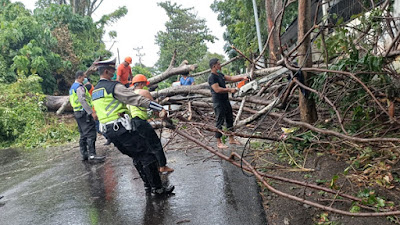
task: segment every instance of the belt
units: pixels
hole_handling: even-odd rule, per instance
[[[109,122],[103,123],[100,122],[99,129],[101,133],[106,133],[108,129],[113,129],[115,131],[119,130],[121,123],[119,119],[114,120]]]
[[[140,120],[144,121],[144,120],[137,116],[134,116],[136,117],[132,118],[132,120]],[[147,121],[147,120],[146,119],[146,121]]]
[[[109,122],[103,123],[100,124],[107,125],[114,124],[119,122],[120,123],[121,122],[120,119],[117,119]]]
[[[132,130],[131,120],[129,116],[130,115],[125,114],[124,117],[122,117],[112,121],[104,123],[100,123],[100,130],[103,134],[104,133],[107,131],[107,127],[111,127],[109,126],[112,125],[112,129],[115,131],[119,130],[120,126],[122,126],[127,130],[129,131]]]

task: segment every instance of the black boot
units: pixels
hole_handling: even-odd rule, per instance
[[[133,161],[133,163],[144,183],[144,187],[146,195],[147,194],[151,194],[151,186],[149,182],[148,181],[147,177],[145,176],[145,172],[144,172],[142,164],[139,162],[137,162]]]
[[[88,160],[88,153],[87,146],[87,142],[83,140],[80,140],[79,144],[80,148],[80,152],[82,157],[82,161],[84,161]]]
[[[89,154],[89,161],[102,161],[106,158],[103,156],[98,156],[96,155],[95,144],[95,139],[91,139],[89,138],[87,139]]]
[[[152,190],[152,194],[153,193],[157,195],[168,195],[172,193],[175,187],[172,185],[168,185],[170,186],[164,187],[157,189]]]
[[[152,163],[146,166],[143,166],[143,170],[149,182],[152,189],[152,193],[158,195],[166,195],[172,193],[173,189],[174,191],[174,186],[171,185],[167,187],[163,187],[161,179],[159,173],[157,161]]]
[[[104,143],[105,146],[106,144],[106,146],[111,144],[112,143],[108,138],[106,143]]]

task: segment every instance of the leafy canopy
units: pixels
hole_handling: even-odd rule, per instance
[[[258,51],[258,46],[253,6],[252,1],[232,0],[219,1],[215,0],[211,7],[214,12],[218,13],[218,19],[222,25],[227,27],[223,37],[226,42],[225,46],[225,50],[231,59],[239,54],[230,46],[232,45],[241,50],[245,55],[250,56]],[[258,10],[262,42],[264,44],[268,35],[267,30],[265,7],[264,0],[257,0],[256,2]],[[239,68],[244,67],[244,60],[240,60],[233,63],[233,70],[239,73]]]
[[[226,42],[225,46],[225,50],[229,58],[233,58],[239,54],[230,46],[233,45],[244,53],[245,55],[250,57],[259,54],[257,35],[255,23],[254,11],[252,1],[232,0],[215,0],[211,7],[214,12],[218,13],[218,19],[222,25],[227,27],[223,37]],[[258,14],[258,18],[260,25],[261,41],[264,45],[268,37],[267,19],[264,0],[256,0]],[[282,21],[282,29],[288,28],[288,24],[290,24],[297,15],[297,4],[293,3],[285,10],[284,17]],[[243,60],[238,60],[232,63],[231,70],[237,73],[240,73],[239,69],[244,67],[245,61]],[[282,1],[285,3],[288,1],[280,0],[275,1]]]
[[[43,79],[42,83],[42,87],[45,94],[66,94],[71,84],[74,80],[74,73],[78,70],[85,70],[91,65],[93,61],[101,56],[108,57],[111,53],[105,49],[105,45],[101,40],[105,32],[104,25],[112,23],[127,13],[127,9],[123,7],[108,15],[104,15],[99,22],[94,22],[91,17],[78,14],[67,4],[50,4],[51,2],[44,7],[36,8],[33,13],[28,10],[20,3],[12,3],[8,0],[0,0],[0,75],[0,82],[11,83],[16,81],[19,76],[28,76],[36,74]],[[113,37],[117,36],[114,31]]]
[[[39,8],[45,8],[52,4],[67,5],[65,4],[70,5],[74,14],[78,14],[82,16],[88,16],[90,17],[99,7],[102,4],[103,0],[99,1],[95,0],[47,0],[38,0],[35,5]]]
[[[159,3],[157,4],[165,10],[169,19],[165,24],[166,28],[166,31],[159,31],[156,36],[156,44],[161,48],[159,53],[160,57],[156,64],[157,68],[160,70],[166,70],[170,64],[175,48],[177,51],[177,62],[182,62],[183,60],[187,60],[191,63],[195,63],[200,60],[206,54],[207,50],[206,42],[213,42],[217,38],[210,34],[210,30],[206,25],[206,20],[197,18],[197,14],[193,13],[193,8],[182,8],[182,5],[172,4],[168,1]]]
[[[139,64],[134,64],[136,65],[132,67],[132,72],[133,76],[137,75],[138,74],[142,74],[146,76],[148,78],[152,77],[154,75],[151,75],[155,72],[152,68],[144,67]]]
[[[221,63],[225,62],[225,56],[220,54],[207,52],[205,56],[197,63],[198,67],[195,71],[195,72],[199,72],[204,71],[210,69],[209,65],[209,61],[213,58],[217,58],[219,59]],[[209,73],[196,77],[195,78],[195,82],[198,84],[205,82],[209,81],[208,80]],[[229,69],[231,65],[230,63],[228,66],[224,66],[221,71],[225,74],[229,74]]]

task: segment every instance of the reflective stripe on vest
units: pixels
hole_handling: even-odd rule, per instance
[[[95,88],[92,95],[92,99],[95,110],[99,120],[101,123],[105,123],[118,119],[120,113],[128,113],[129,115],[129,111],[127,108],[125,104],[115,99],[113,93],[108,93],[106,88],[101,86],[103,86],[104,85],[100,85],[99,86],[100,82]]]

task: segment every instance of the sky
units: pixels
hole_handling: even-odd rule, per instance
[[[154,65],[158,59],[159,48],[155,43],[155,36],[159,30],[165,31],[165,23],[168,19],[164,9],[158,6],[157,3],[165,0],[104,0],[100,7],[95,12],[92,17],[96,21],[103,15],[112,12],[121,6],[126,6],[128,10],[128,14],[109,27],[106,27],[107,31],[103,39],[106,45],[118,60],[118,51],[121,61],[127,56],[131,56],[134,64],[139,62],[138,52],[133,48],[142,48],[139,53],[144,55],[141,60],[143,64],[150,67]],[[223,50],[224,43],[223,38],[223,33],[226,29],[222,27],[217,19],[217,14],[212,11],[210,6],[215,0],[169,0],[180,5],[184,8],[194,7],[194,11],[199,19],[205,19],[207,25],[210,30],[212,35],[216,36],[219,40],[214,43],[206,43],[210,52],[227,56]],[[33,10],[36,0],[12,0],[12,2],[22,2],[27,9]],[[107,32],[111,30],[116,31],[117,35],[115,42],[109,38]],[[188,62],[192,64],[197,62]]]

